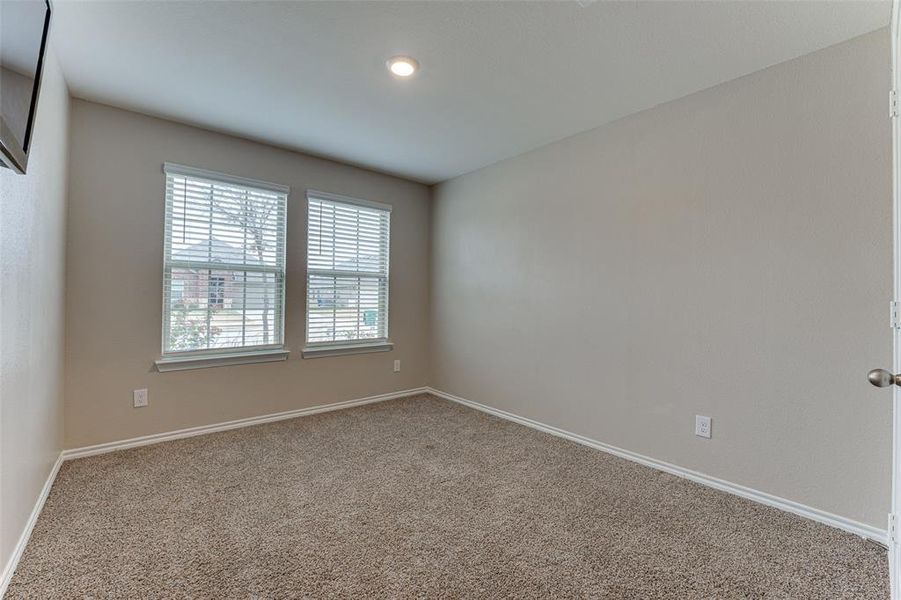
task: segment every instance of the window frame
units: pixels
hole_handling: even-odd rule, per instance
[[[350,354],[391,351],[394,346],[390,336],[390,285],[391,225],[392,205],[314,189],[307,189],[305,196],[305,227],[304,231],[305,273],[305,309],[303,358],[312,358]],[[376,338],[363,338],[345,341],[309,342],[310,318],[310,297],[309,284],[310,280],[309,235],[309,215],[311,199],[323,200],[336,203],[380,210],[387,213],[388,223],[386,240],[385,273],[384,337]],[[368,276],[381,278],[382,274],[367,274]]]
[[[290,190],[288,186],[173,163],[165,162],[162,169],[164,176],[164,234],[162,242],[163,258],[162,289],[161,355],[155,362],[158,371],[162,372],[240,364],[279,361],[285,361],[290,353],[285,349],[285,320],[286,304],[285,300],[287,249],[287,212]],[[277,193],[284,196],[284,219],[281,230],[277,232],[277,243],[281,245],[281,251],[284,258],[281,268],[248,269],[243,272],[272,272],[280,284],[280,295],[276,297],[273,322],[279,343],[260,345],[175,351],[167,350],[166,346],[169,333],[171,289],[167,291],[165,287],[167,272],[171,283],[171,258],[167,260],[167,245],[169,221],[167,194],[168,179],[170,175],[207,180],[220,184]],[[211,271],[228,269],[229,264],[220,269],[210,268],[210,263],[198,264],[198,268]]]

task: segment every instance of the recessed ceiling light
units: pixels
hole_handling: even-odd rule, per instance
[[[387,61],[387,65],[392,74],[398,77],[407,78],[415,74],[419,67],[419,63],[413,58],[405,56],[394,56]]]

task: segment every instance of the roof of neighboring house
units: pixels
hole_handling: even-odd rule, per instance
[[[173,258],[180,260],[248,264],[258,265],[262,263],[254,252],[246,252],[241,246],[229,243],[214,236],[207,239],[201,240],[185,248],[173,253]]]

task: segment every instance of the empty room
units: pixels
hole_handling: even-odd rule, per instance
[[[623,599],[901,599],[901,100],[901,0],[605,1],[162,1],[0,0],[0,599],[590,598]]]

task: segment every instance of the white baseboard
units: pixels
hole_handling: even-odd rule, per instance
[[[658,460],[629,451],[498,409],[469,400],[429,387],[428,392],[434,395],[504,419],[554,435],[685,479],[819,522],[874,541],[887,546],[888,542],[887,531],[793,501]]]
[[[422,387],[345,401],[248,418],[150,435],[62,451],[63,460],[69,460],[168,441],[278,421],[349,408],[428,392],[426,387]]]
[[[9,559],[0,575],[0,598],[4,597],[9,583],[27,544],[31,534],[54,482],[63,460],[62,454],[59,455],[53,466],[38,497],[31,513]]]

